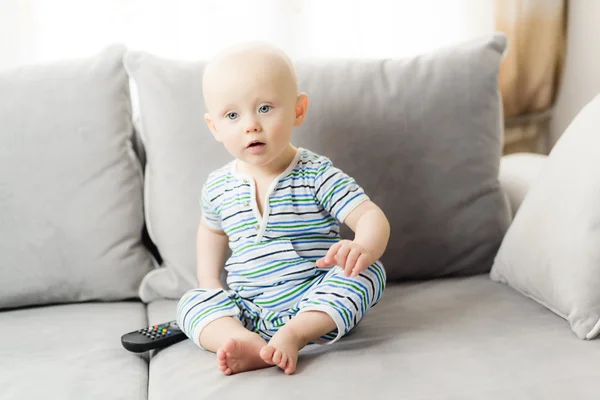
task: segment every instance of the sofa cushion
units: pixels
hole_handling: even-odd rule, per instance
[[[126,351],[120,344],[121,335],[147,325],[145,305],[138,302],[116,302],[103,304],[94,303],[51,306],[0,312],[2,327],[0,332],[0,397],[4,400],[43,399],[49,400],[86,399],[134,399],[138,400],[147,399],[148,365],[146,358]]]
[[[128,80],[122,64],[123,46],[113,46],[93,57],[19,68],[0,72],[0,255],[0,308],[38,304],[79,301],[95,299],[116,300],[135,297],[142,277],[152,268],[151,259],[141,244],[143,222],[142,181],[139,162],[134,156],[130,140],[132,129]]]
[[[260,400],[272,394],[274,388],[288,399],[325,398],[355,400],[368,398],[381,399],[499,400],[512,399],[597,399],[600,388],[600,341],[580,341],[564,328],[561,318],[534,302],[529,301],[507,287],[491,281],[486,274],[475,277],[448,279],[408,284],[389,284],[383,298],[361,322],[356,332],[329,346],[311,345],[301,351],[297,373],[287,377],[277,367],[225,377],[217,368],[215,354],[197,348],[190,339],[157,352],[150,360],[150,378],[149,398],[237,399]],[[148,305],[149,323],[154,324],[174,319],[177,302],[161,300]]]
[[[600,334],[600,137],[597,130],[600,125],[600,94],[578,114],[557,142],[525,197],[502,243],[491,272],[491,278],[508,284],[523,294],[546,306],[568,320],[574,332],[582,339],[593,339]]]
[[[487,272],[510,220],[508,208],[499,186],[498,172],[502,143],[501,121],[502,115],[497,76],[506,43],[504,35],[497,34],[408,60],[338,61],[297,62],[300,89],[308,94],[309,104],[306,122],[294,132],[293,143],[330,157],[336,166],[355,178],[371,198],[383,209],[391,223],[391,239],[382,259],[390,280],[426,278]],[[186,290],[196,285],[195,236],[200,214],[199,200],[201,187],[209,172],[225,164],[230,158],[221,144],[214,141],[203,119],[204,111],[201,82],[204,63],[179,62],[162,59],[142,52],[129,52],[125,58],[125,65],[138,90],[142,133],[148,156],[145,199],[150,233],[165,261],[165,268],[154,271],[143,282],[139,295],[146,301],[159,297],[178,298]],[[351,237],[349,229],[345,229],[342,236]]]
[[[499,178],[502,188],[509,201],[511,213],[511,217],[514,217],[525,197],[529,189],[536,180],[548,157],[547,155],[531,153],[512,153],[502,157],[500,165]]]

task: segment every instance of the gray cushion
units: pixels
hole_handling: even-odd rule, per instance
[[[130,140],[132,129],[128,80],[122,64],[123,46],[112,46],[94,57],[21,68],[0,72],[0,255],[0,308],[36,304],[79,301],[92,299],[113,300],[135,297],[142,277],[151,269],[151,259],[140,243],[143,223],[142,180],[139,162],[134,156]]]
[[[116,400],[121,399],[141,400],[147,398],[148,375],[148,363],[146,358],[126,351],[120,344],[121,335],[147,325],[145,306],[138,302],[117,302],[105,304],[73,304],[0,312],[2,327],[0,331],[0,399],[6,400],[43,399],[49,400],[88,399]]]
[[[189,340],[155,353],[150,362],[149,398],[237,399],[262,400],[276,389],[288,399],[324,398],[353,400],[370,399],[453,399],[457,400],[554,399],[597,399],[600,388],[600,341],[580,341],[565,328],[563,320],[537,303],[530,301],[507,287],[493,282],[485,275],[466,278],[447,279],[411,284],[390,284],[380,303],[371,310],[353,334],[328,347],[310,346],[301,352],[297,374],[289,376],[274,368],[225,377],[217,368],[215,354],[199,349]],[[149,323],[160,323],[174,318],[176,301],[159,301],[148,305]]]
[[[498,172],[502,143],[502,115],[497,76],[506,43],[504,35],[497,34],[408,60],[298,62],[297,67],[301,90],[308,93],[309,111],[304,125],[294,132],[294,143],[330,157],[335,165],[354,177],[372,199],[381,206],[391,222],[392,235],[383,260],[390,280],[440,277],[448,275],[465,275],[488,271],[510,219],[508,207],[499,187]],[[140,293],[144,301],[160,297],[179,297],[185,289],[195,286],[195,235],[200,213],[199,202],[201,186],[209,172],[225,164],[230,158],[221,145],[213,140],[203,119],[204,107],[201,90],[201,78],[204,64],[169,61],[140,52],[129,52],[125,58],[125,66],[137,85],[140,101],[141,128],[148,155],[146,202],[151,235],[164,258],[166,268],[153,271],[143,283]]]
[[[600,136],[597,131],[600,124],[600,95],[597,95],[575,118],[556,144],[527,193],[501,245],[491,272],[491,278],[508,284],[523,294],[544,305],[569,321],[572,329],[580,339],[592,339],[600,335]]]

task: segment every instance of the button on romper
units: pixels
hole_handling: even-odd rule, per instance
[[[385,286],[385,271],[379,260],[355,277],[345,277],[340,267],[316,268],[316,261],[325,256],[329,248],[340,240],[340,224],[355,207],[369,199],[352,178],[333,166],[329,159],[299,147],[294,159],[283,173],[273,181],[267,193],[263,216],[259,212],[256,203],[254,180],[250,177],[236,172],[235,160],[210,174],[202,190],[202,219],[210,228],[224,231],[228,236],[232,254],[226,263],[228,289],[193,289],[184,294],[178,303],[177,320],[182,330],[199,346],[200,333],[207,324],[221,317],[237,318],[248,329],[257,333],[267,341],[289,320],[299,313],[312,310],[326,312],[334,321],[337,328],[319,339],[315,343],[332,343],[353,329],[368,310],[380,300]]]

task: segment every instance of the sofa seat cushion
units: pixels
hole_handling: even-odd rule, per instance
[[[5,400],[42,399],[48,400],[113,399],[147,399],[148,359],[128,352],[121,346],[120,339],[122,334],[147,325],[145,306],[138,302],[116,302],[112,303],[88,303],[21,309],[1,312],[0,347],[0,399]]]
[[[389,285],[381,302],[369,312],[355,333],[328,347],[309,346],[301,352],[297,374],[287,377],[276,367],[227,377],[218,372],[214,354],[198,349],[191,341],[187,340],[155,353],[150,362],[150,378],[149,399],[176,398],[213,399],[264,399],[273,393],[274,388],[288,399],[326,398],[363,399],[513,399],[554,398],[597,399],[600,387],[600,341],[583,342],[565,327],[562,319],[543,307],[505,286],[492,282],[486,275],[451,279],[419,283]],[[152,324],[175,318],[176,301],[161,300],[148,305],[148,317]]]

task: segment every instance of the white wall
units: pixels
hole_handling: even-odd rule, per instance
[[[125,43],[130,49],[143,50],[165,57],[194,60],[213,56],[215,52],[240,40],[266,40],[283,47],[292,59],[321,57],[332,58],[404,58],[467,40],[493,30],[493,0],[219,0],[0,0],[0,70],[5,67],[92,55],[111,43]]]
[[[597,94],[600,94],[600,0],[569,0],[569,7],[566,58],[561,85],[559,88],[554,117],[551,123],[550,129],[552,144],[556,141],[575,116],[579,110]]]
[[[0,67],[10,67],[18,65],[18,61],[20,57],[19,51],[20,45],[19,29],[17,22],[17,10],[18,6],[17,2],[8,0],[9,1],[0,0]]]

